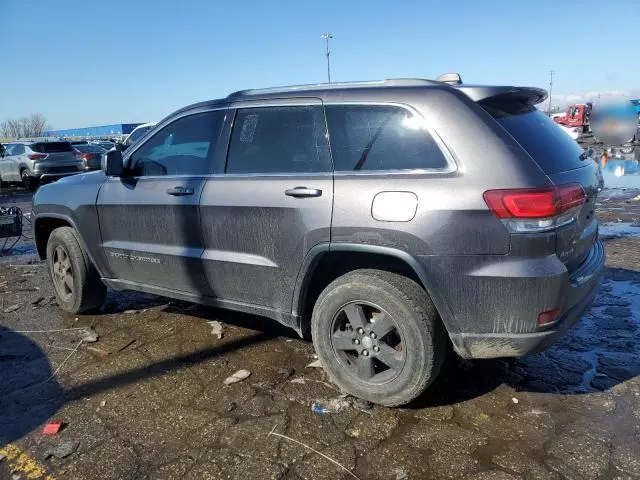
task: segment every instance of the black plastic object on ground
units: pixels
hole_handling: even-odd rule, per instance
[[[21,210],[17,207],[0,207],[0,238],[22,237],[22,215]]]

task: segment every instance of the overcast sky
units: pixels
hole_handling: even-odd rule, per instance
[[[0,56],[3,66],[0,78],[0,120],[41,111],[56,129],[125,122],[144,122],[158,120],[179,107],[198,101],[224,96],[237,89],[326,81],[323,31],[332,32],[332,79],[336,81],[408,77],[434,78],[444,72],[460,72],[465,82],[538,86],[548,88],[549,70],[555,70],[554,91],[564,97],[592,92],[631,91],[640,87],[640,69],[637,24],[640,13],[640,0],[538,0],[534,2],[465,0],[453,2],[325,0],[321,1],[195,0],[166,1],[0,0]]]

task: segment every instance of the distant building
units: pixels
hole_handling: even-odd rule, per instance
[[[128,134],[137,126],[142,124],[140,123],[129,123],[125,124],[117,124],[68,129],[47,131],[42,136],[53,137],[94,137],[119,136]]]

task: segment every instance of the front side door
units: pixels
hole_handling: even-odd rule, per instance
[[[23,144],[12,144],[7,149],[7,153],[2,161],[2,180],[4,181],[17,182],[21,180],[19,167],[20,165],[20,161],[25,152],[25,148]]]
[[[199,226],[198,202],[205,182],[206,175],[210,173],[221,128],[224,122],[225,110],[190,112],[170,121],[125,157],[125,176],[120,178],[108,178],[100,190],[97,205],[104,252],[108,262],[111,277],[126,283],[131,282],[201,296],[210,295],[203,273],[200,259],[203,249]]]
[[[292,294],[297,274],[307,252],[315,245],[329,242],[333,194],[333,177],[327,141],[326,126],[321,100],[305,99],[303,104],[282,103],[257,105],[250,102],[234,105],[235,114],[226,162],[219,165],[218,173],[206,182],[201,201],[201,225],[204,243],[203,264],[211,289],[220,300],[252,305],[290,313]]]

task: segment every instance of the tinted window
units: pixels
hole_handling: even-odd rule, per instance
[[[40,153],[53,153],[72,152],[73,148],[69,142],[45,142],[41,143],[37,143],[30,145],[30,149],[35,152]]]
[[[136,176],[162,175],[195,175],[209,173],[208,154],[214,150],[225,115],[225,111],[214,111],[187,116],[179,119],[166,126],[152,136],[137,150],[132,154],[130,163]]]
[[[391,106],[347,105],[326,107],[333,160],[336,171],[419,169],[443,169],[447,167],[447,162],[441,150],[424,126],[420,117],[415,116],[404,108]]]
[[[226,171],[230,173],[284,173],[325,172],[331,170],[329,157],[324,117],[321,106],[292,106],[290,107],[271,107],[240,109],[237,113],[233,129]]]
[[[585,166],[585,162],[580,160],[580,156],[583,151],[578,144],[547,116],[533,106],[511,100],[511,101],[496,99],[479,103],[498,121],[529,154],[545,173],[550,174],[575,169]]]
[[[140,138],[154,126],[147,126],[149,127],[144,127],[137,129],[134,130],[125,141],[125,142],[128,146]]]
[[[104,149],[97,145],[92,145],[86,144],[84,145],[77,145],[76,144],[75,149],[83,153],[103,153]]]

